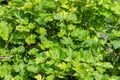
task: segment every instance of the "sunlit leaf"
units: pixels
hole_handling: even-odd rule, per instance
[[[61,14],[59,13],[55,13],[57,14],[54,14],[53,18],[56,20],[63,20],[64,18],[65,17]]]
[[[1,21],[0,24],[0,38],[1,36],[4,40],[8,40],[9,35],[12,30],[12,27],[10,25],[9,26],[7,22],[3,21]]]
[[[72,44],[73,43],[71,38],[69,37],[62,37],[64,38],[60,41],[64,44]]]
[[[69,21],[76,21],[77,20],[77,16],[75,14],[69,13],[66,15],[66,19]]]
[[[120,47],[120,41],[116,40],[112,41],[112,44],[115,49],[119,49]]]
[[[36,35],[34,34],[33,34],[29,35],[29,36],[25,38],[25,42],[28,44],[32,44],[36,42]]]

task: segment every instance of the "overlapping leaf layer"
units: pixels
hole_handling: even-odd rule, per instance
[[[119,40],[120,34],[120,2],[116,0],[8,0],[8,4],[4,4],[1,2],[5,0],[0,0],[1,3],[0,8],[0,80],[120,80],[120,38]]]

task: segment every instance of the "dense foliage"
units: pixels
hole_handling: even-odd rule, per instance
[[[0,80],[120,80],[120,30],[120,2],[116,0],[6,0],[7,2],[3,2],[4,0],[0,0],[1,3],[0,8]]]

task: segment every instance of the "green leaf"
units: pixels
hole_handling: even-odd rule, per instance
[[[3,40],[8,40],[9,35],[12,30],[11,26],[10,25],[9,26],[7,22],[3,21],[1,21],[0,24],[0,38],[1,36]]]
[[[16,72],[22,71],[25,67],[25,65],[22,61],[20,64],[16,64],[13,66]]]
[[[35,28],[35,24],[31,23],[30,24],[29,22],[28,27],[30,30]]]
[[[50,75],[46,77],[46,80],[54,80],[55,75],[54,77],[54,75]]]
[[[40,34],[44,35],[48,33],[47,32],[45,28],[39,27],[41,28],[37,28],[35,31],[39,34]]]
[[[57,37],[62,37],[66,34],[66,30],[64,29],[60,29],[60,33],[59,31],[57,35],[59,36]]]
[[[41,74],[38,74],[34,77],[38,80],[43,80]]]
[[[95,42],[94,40],[88,39],[86,40],[84,40],[81,45],[81,46],[85,47],[89,47],[93,45]]]
[[[82,30],[78,28],[75,29],[71,32],[71,36],[74,37],[76,37],[80,39],[81,40],[85,40],[89,35],[89,31],[87,30]]]
[[[3,16],[5,13],[4,8],[1,8],[0,12],[0,16]]]
[[[103,77],[104,76],[96,71],[92,74],[95,76],[95,79],[100,80],[102,80]]]
[[[72,37],[78,37],[80,33],[80,30],[77,28],[73,30],[71,34]]]
[[[38,72],[39,66],[32,65],[28,65],[26,69],[31,72],[36,73]]]
[[[116,49],[120,49],[120,41],[116,40],[115,40],[111,42],[114,48]]]
[[[88,39],[86,38],[89,37],[89,31],[87,30],[81,30],[80,33],[81,34],[77,37],[82,40]]]
[[[54,73],[54,69],[52,68],[46,68],[45,70],[47,74],[53,74]]]
[[[71,31],[71,30],[75,30],[76,26],[71,24],[69,24],[68,26],[67,24],[67,29]],[[74,33],[75,33],[75,32],[74,31]]]
[[[20,18],[16,20],[18,23],[22,25],[23,23],[24,25],[28,24],[29,20],[28,22],[28,18],[22,18],[24,19]]]
[[[47,48],[51,48],[58,45],[58,44],[46,39],[42,40],[42,43],[38,45],[42,48],[40,49],[44,49],[43,50]]]
[[[53,17],[55,20],[61,20],[61,22],[64,18],[64,16],[63,15],[59,13],[55,13]]]
[[[52,16],[48,16],[46,17],[45,18],[45,22],[52,21],[53,21],[53,20]]]
[[[55,8],[56,6],[55,2],[53,1],[47,1],[44,3],[44,7],[47,8]]]
[[[25,31],[26,32],[30,32],[30,30],[35,28],[34,24],[33,23],[29,23],[28,26],[20,25],[16,26],[16,30],[20,31],[21,32]]]
[[[3,0],[0,0],[1,3]]]
[[[115,12],[115,14],[120,15],[120,11],[119,13],[120,9],[120,3],[116,2],[114,2],[113,7],[112,5],[111,10]]]
[[[8,63],[4,63],[1,67],[0,65],[0,77],[4,77],[9,75],[11,71],[12,65],[11,67]]]
[[[15,47],[11,49],[11,53],[14,54],[18,53],[16,54],[22,54],[26,51],[25,50],[24,46],[18,46],[20,47]]]
[[[25,38],[25,42],[28,44],[32,44],[36,42],[36,37],[38,37],[34,34],[33,34],[29,35],[29,36]]]
[[[61,69],[66,69],[67,66],[66,63],[62,62],[63,63],[60,63],[56,66]]]
[[[38,18],[34,20],[40,25],[45,25],[46,24],[45,21],[44,17],[38,17]]]
[[[106,70],[101,67],[96,67],[97,72],[101,73],[102,74],[105,72],[105,71]]]
[[[108,68],[113,68],[113,65],[109,62],[104,62],[103,65],[103,67]]]
[[[20,8],[23,10],[27,8],[27,9],[31,9],[32,7],[32,3],[31,2],[27,2],[24,4],[25,5]]]
[[[38,52],[39,50],[35,48],[33,48],[29,50],[28,53],[30,55],[34,55],[38,54]]]
[[[61,43],[66,44],[72,44],[73,42],[71,38],[69,37],[63,37],[63,39],[61,39]]]
[[[19,25],[17,27],[16,25],[16,30],[20,31],[21,32],[25,31],[26,32],[30,32],[30,29],[27,28],[27,26]]]
[[[77,19],[77,18],[76,14],[70,13],[69,12],[66,16],[67,21],[76,21]]]
[[[116,37],[120,37],[120,31],[114,30],[112,31]]]
[[[0,51],[0,56],[6,56],[8,52],[8,50],[4,48],[1,48]]]
[[[23,78],[19,75],[16,75],[13,79],[17,80],[21,80]]]
[[[8,4],[2,2],[0,6],[0,80],[36,80],[52,80],[69,80],[74,78],[76,80],[120,80],[120,66],[119,62],[120,56],[119,57],[120,41],[119,39],[120,35],[120,1],[116,0],[1,0],[4,1],[8,1]],[[108,52],[108,47],[113,50]],[[110,43],[107,44],[108,39]],[[105,33],[102,36],[101,33]]]
[[[17,49],[18,53],[21,54],[25,52],[25,50],[24,46],[19,46]]]
[[[10,42],[13,44],[22,44],[24,43],[20,40],[26,39],[25,38],[30,34],[26,32],[14,32],[16,33],[12,33],[10,37]]]
[[[55,48],[52,49],[49,51],[51,56],[49,56],[53,59],[59,59],[60,57],[60,53],[59,48],[53,49]]]

